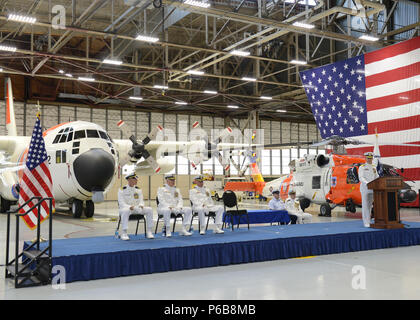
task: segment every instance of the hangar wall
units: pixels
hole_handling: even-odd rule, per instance
[[[179,114],[168,114],[149,112],[103,109],[95,109],[84,107],[45,105],[41,105],[41,121],[44,129],[49,128],[59,123],[78,120],[94,122],[103,127],[115,139],[123,139],[122,132],[116,127],[116,123],[121,119],[125,121],[127,126],[139,137],[144,137],[154,126],[161,125],[166,129],[172,129],[178,140],[188,140],[189,129],[195,121],[199,121],[202,127],[211,138],[213,129],[223,129],[225,125],[225,119],[221,117],[215,117]],[[259,127],[264,130],[264,144],[277,143],[310,141],[321,139],[320,135],[315,124],[300,123],[260,120]],[[297,149],[287,150],[262,150],[260,169],[265,177],[274,177],[289,173],[288,164],[293,159],[308,153],[314,153],[323,152],[323,150]],[[193,170],[187,159],[180,156],[172,158],[176,165],[173,171],[178,176],[177,183],[184,197],[187,197],[194,175],[208,170],[215,173],[217,178],[223,176],[223,169],[216,159],[211,159],[203,164],[197,171]],[[18,135],[28,135],[32,133],[36,113],[38,109],[36,105],[19,102],[14,103]],[[143,190],[145,199],[155,199],[157,188],[163,185],[163,175],[155,175],[151,177],[141,177],[139,185]],[[116,200],[118,188],[125,183],[124,179],[118,179],[112,189],[107,195],[107,200]],[[5,120],[0,123],[0,135],[6,135]],[[5,114],[5,104],[3,100],[0,104],[0,114]],[[242,127],[247,119],[235,119],[238,125]],[[236,160],[240,164],[243,158],[238,156]],[[232,167],[231,174],[235,176],[236,170]]]

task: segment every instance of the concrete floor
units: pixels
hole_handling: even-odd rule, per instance
[[[19,289],[15,289],[11,281],[4,279],[6,215],[0,215],[0,260],[0,300],[7,299],[109,299],[198,300],[227,300],[330,299],[420,299],[420,246],[406,247],[292,259],[172,272],[72,283],[66,284],[64,289],[57,289],[49,286]],[[57,213],[54,217],[54,238],[88,237],[114,234],[118,215],[116,202],[106,202],[96,206],[95,218],[76,220],[64,213]],[[337,210],[330,218],[313,215],[313,222],[331,222],[348,220],[341,211]],[[420,209],[401,209],[401,218],[406,221],[420,221]],[[22,232],[21,241],[33,239],[36,233],[28,230],[21,222]],[[129,234],[134,232],[135,222],[130,222]],[[256,205],[246,205],[254,209]],[[311,208],[315,214],[317,207]],[[193,227],[197,231],[197,223]],[[43,238],[48,236],[43,232]]]

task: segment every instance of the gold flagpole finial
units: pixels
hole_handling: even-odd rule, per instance
[[[37,102],[37,117],[40,117],[40,111],[41,107],[39,103],[39,99]]]

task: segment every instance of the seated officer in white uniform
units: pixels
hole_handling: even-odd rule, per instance
[[[274,190],[272,193],[273,197],[269,202],[269,204],[268,205],[271,210],[286,210],[284,202],[280,198],[280,194],[279,190]]]
[[[306,223],[310,223],[312,220],[312,215],[308,213],[303,212],[303,211],[300,206],[299,201],[296,200],[296,193],[294,190],[290,190],[292,191],[289,191],[289,199],[288,197],[285,203],[286,210],[288,211],[289,215],[293,215],[297,217],[297,223],[299,224]]]
[[[286,208],[285,204],[281,198],[280,199],[280,194],[279,190],[275,190],[273,191],[272,192],[273,198],[270,200],[268,205],[270,210],[286,210]],[[293,214],[289,214],[291,222],[288,223],[291,224],[296,224],[297,218],[297,216]]]
[[[186,228],[189,224],[191,220],[192,211],[190,207],[183,207],[183,201],[182,196],[179,189],[175,187],[175,176],[172,174],[168,174],[164,176],[166,182],[164,186],[159,188],[157,192],[157,195],[159,203],[157,210],[158,214],[163,215],[166,232],[166,237],[171,237],[170,223],[170,219],[171,213],[178,214],[183,214],[183,222],[182,229],[180,234],[184,236],[189,236],[193,233],[188,232]]]
[[[211,197],[210,193],[206,187],[204,187],[203,176],[196,176],[193,182],[197,185],[189,191],[190,201],[192,202],[193,210],[197,212],[198,214],[200,225],[200,234],[204,236],[206,226],[205,219],[205,215],[209,213],[210,211],[215,212],[216,215],[215,220],[216,228],[214,232],[218,234],[221,234],[225,232],[221,228],[224,209],[222,205],[214,205],[213,201]]]
[[[150,239],[154,237],[152,233],[153,221],[153,212],[152,208],[144,206],[143,194],[141,189],[137,187],[138,176],[134,173],[126,175],[126,179],[128,184],[119,190],[118,195],[119,214],[121,218],[122,232],[120,238],[123,240],[129,240],[127,233],[129,217],[132,214],[141,214],[146,216],[146,237]]]
[[[366,159],[366,163],[360,166],[358,172],[359,179],[361,183],[360,186],[360,190],[362,201],[362,214],[363,222],[365,227],[370,227],[371,215],[371,211],[373,203],[373,190],[367,188],[367,184],[372,181],[379,177],[375,167],[372,165],[373,159],[373,153],[369,152],[364,154]]]

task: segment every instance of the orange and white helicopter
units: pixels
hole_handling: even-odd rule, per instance
[[[294,160],[289,164],[290,170],[290,174],[267,183],[264,188],[263,195],[268,198],[271,194],[272,190],[280,190],[280,197],[284,200],[288,197],[288,193],[292,189],[296,192],[296,196],[303,211],[313,203],[320,205],[320,216],[331,216],[331,210],[337,206],[345,206],[346,210],[352,212],[356,212],[356,207],[361,207],[361,203],[360,184],[358,176],[358,169],[361,164],[365,163],[365,156],[359,156],[340,154],[334,152],[329,154],[307,155],[299,159]],[[351,139],[347,139],[336,136],[333,136],[323,141],[310,146],[314,147],[325,145],[332,145],[334,148],[340,145],[355,144],[368,144],[365,142]],[[406,189],[402,190],[399,195],[401,202],[411,202],[415,200],[417,196],[415,191],[410,189],[410,185],[406,184]],[[394,167],[382,164],[385,174],[392,175],[398,175]]]
[[[94,213],[94,203],[103,201],[104,195],[112,186],[123,166],[128,165],[140,176],[171,171],[175,165],[165,154],[172,153],[189,156],[195,154],[196,150],[203,150],[214,155],[225,148],[238,147],[238,144],[222,144],[220,139],[212,143],[197,140],[185,141],[167,140],[164,135],[164,129],[160,126],[155,127],[148,135],[141,140],[137,140],[135,136],[128,133],[124,126],[124,122],[120,121],[118,125],[130,139],[113,140],[102,127],[94,123],[83,121],[72,121],[59,124],[43,132],[53,186],[53,194],[57,207],[61,204],[69,205],[74,217],[79,218],[84,213],[86,217],[92,217]],[[0,212],[6,212],[12,203],[19,199],[19,183],[26,160],[31,136],[18,136],[16,126],[11,79],[5,76],[6,124],[7,136],[0,136]],[[220,131],[219,139],[229,133],[229,128]],[[226,165],[224,158],[219,153],[219,160]]]

